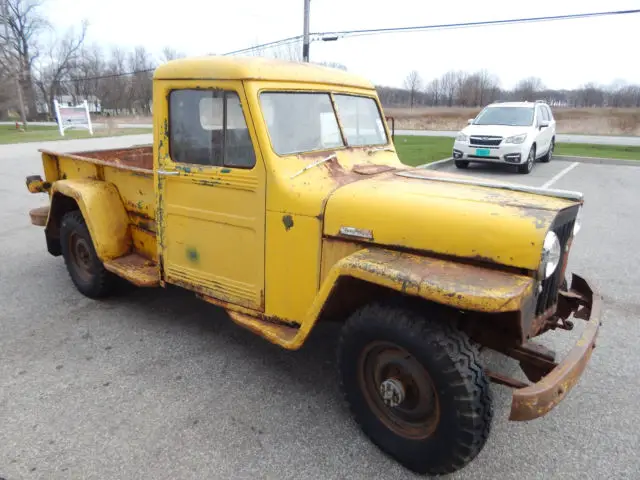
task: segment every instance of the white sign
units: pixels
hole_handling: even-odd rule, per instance
[[[63,137],[65,129],[74,128],[86,128],[93,136],[93,131],[90,116],[89,109],[86,99],[81,105],[75,106],[60,106],[56,99],[54,101],[55,111],[60,133]]]

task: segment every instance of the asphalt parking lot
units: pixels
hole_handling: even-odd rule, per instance
[[[47,203],[45,196],[28,194],[23,179],[42,170],[35,144],[0,146],[0,324],[0,477],[7,479],[192,479],[231,478],[328,479],[418,478],[379,452],[355,426],[340,398],[335,369],[336,328],[330,325],[318,329],[299,352],[287,352],[234,325],[221,311],[178,289],[129,291],[103,302],[90,301],[76,291],[68,277],[62,260],[46,253],[43,231],[29,223],[28,209]],[[580,164],[554,160],[548,164],[538,164],[531,175],[520,175],[501,168],[473,166],[465,173],[540,186],[583,191],[585,195],[584,225],[575,242],[569,269],[586,277],[605,297],[604,323],[596,350],[579,384],[557,408],[540,420],[523,423],[507,422],[510,396],[506,387],[494,386],[495,418],[489,443],[475,461],[449,479],[639,479],[640,414],[638,368],[640,361],[640,292],[638,189],[640,173],[639,167]],[[50,144],[46,147],[65,150],[115,147],[149,142],[149,135]],[[579,330],[545,336],[544,341],[564,353],[579,334]],[[492,356],[487,362],[508,366]]]

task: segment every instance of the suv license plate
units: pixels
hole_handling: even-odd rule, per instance
[[[476,155],[479,156],[490,156],[491,152],[491,150],[489,149],[476,149]]]

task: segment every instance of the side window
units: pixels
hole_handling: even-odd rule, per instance
[[[546,106],[544,107],[547,112],[547,114],[549,121],[554,121],[553,115],[551,110],[549,106]]]
[[[546,106],[542,106],[543,116],[544,119],[549,122],[551,119],[550,117],[548,108]]]
[[[255,164],[255,154],[238,94],[232,91],[212,90],[193,90],[185,89],[171,91],[169,99],[169,137],[171,158],[174,162],[214,166],[226,166],[244,168],[252,168]]]

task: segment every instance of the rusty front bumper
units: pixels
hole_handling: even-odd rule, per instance
[[[585,280],[574,274],[569,292],[560,292],[558,304],[558,315],[565,319],[573,314],[575,318],[580,318],[587,321],[585,328],[580,338],[563,361],[540,380],[523,388],[514,390],[513,394],[510,420],[519,421],[531,420],[543,416],[557,405],[577,383],[591,356],[601,322],[601,310],[602,300],[600,296],[594,292]]]

